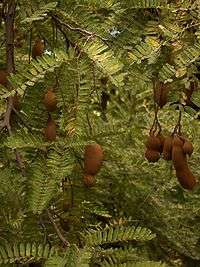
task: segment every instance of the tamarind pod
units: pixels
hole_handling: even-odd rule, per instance
[[[47,92],[44,96],[44,97],[43,101],[45,106],[47,110],[47,111],[51,112],[55,110],[57,106],[57,101],[55,93],[53,92],[53,88],[49,88]]]
[[[47,141],[54,141],[56,138],[56,124],[55,122],[51,117],[50,115],[47,122],[47,125],[45,129],[44,127],[44,136]]]
[[[183,146],[183,151],[184,153],[189,155],[190,157],[193,152],[193,148],[194,150],[193,145],[190,141],[185,141],[184,145]]]
[[[185,169],[177,171],[176,172],[176,177],[177,177],[179,182],[183,188],[188,190],[192,190],[195,186],[197,184],[195,176],[193,175],[189,168],[185,168]]]
[[[103,161],[103,151],[100,145],[98,144],[90,144],[85,147],[84,158],[84,173],[85,173],[89,175],[96,175],[99,171],[102,165]]]
[[[159,152],[162,153],[163,151],[164,146],[165,138],[162,134],[160,134],[156,137],[158,137],[160,141],[161,146],[160,144],[160,148]]]
[[[151,150],[147,148],[145,152],[145,157],[148,161],[153,163],[157,162],[160,158],[160,153],[158,151],[152,150]]]
[[[159,137],[158,136],[150,135],[147,140],[146,145],[147,148],[151,150],[160,151],[161,151],[162,147],[161,141]]]
[[[178,136],[174,136],[172,143],[172,146],[179,146],[183,147],[184,141],[183,137]]]
[[[169,89],[168,86],[162,82],[158,81],[157,83],[156,81],[154,95],[154,100],[158,105],[161,109],[167,102],[168,93]]]
[[[165,139],[163,147],[163,159],[167,160],[168,161],[172,159],[172,140],[173,140],[172,136],[167,136]]]
[[[42,56],[42,55],[44,52],[44,41],[40,39],[37,39],[34,44],[32,50],[32,58],[35,59],[40,56]]]
[[[20,102],[20,96],[16,93],[13,97],[13,106],[15,109],[15,110],[19,111],[21,107]]]
[[[92,175],[84,174],[83,181],[84,185],[87,187],[93,187],[95,185],[96,181],[94,176]]]
[[[6,87],[7,85],[8,80],[7,79],[8,74],[6,70],[5,69],[1,69],[0,72],[0,84]]]
[[[182,171],[184,169],[188,168],[187,158],[183,151],[183,148],[180,146],[173,146],[172,151],[172,159],[174,167],[176,171]]]
[[[182,147],[178,145],[179,146],[173,146],[172,151],[172,158],[174,167],[176,171],[176,176],[178,179],[183,188],[190,190],[192,190],[196,184],[196,179],[195,177],[190,170],[187,162],[187,158],[183,151],[183,149]]]

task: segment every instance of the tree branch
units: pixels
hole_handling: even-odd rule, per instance
[[[78,27],[74,27],[66,23],[65,23],[62,21],[60,19],[57,15],[51,13],[51,15],[52,19],[69,30],[72,31],[81,33],[82,35],[86,35],[86,36],[91,38],[93,37],[97,37],[103,41],[106,42],[109,40],[105,38],[104,38],[98,34],[97,33],[88,31],[84,29]]]
[[[15,18],[16,2],[15,0],[9,0],[5,2],[4,3],[4,7],[3,14],[4,12],[5,31],[6,51],[6,61],[7,71],[8,75],[15,72],[14,51],[14,22]],[[0,125],[0,131],[2,131],[6,127],[10,136],[12,134],[10,121],[11,115],[13,108],[13,96],[8,97],[7,107],[4,116],[4,118]],[[15,148],[14,152],[15,150],[16,159],[21,170],[22,170],[22,174],[24,175],[24,165],[20,154]],[[8,82],[8,85],[7,85],[9,89],[12,89],[10,84]]]
[[[60,231],[51,214],[49,210],[47,208],[47,213],[50,220],[52,224],[53,225],[56,232],[58,236],[65,246],[69,246],[70,245],[69,243],[64,237]]]

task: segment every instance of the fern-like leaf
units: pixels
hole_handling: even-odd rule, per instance
[[[106,229],[102,230],[92,230],[88,231],[85,237],[85,238],[87,245],[94,246],[101,245],[105,243],[112,243],[122,241],[129,241],[133,240],[140,241],[145,241],[153,239],[155,236],[155,234],[152,234],[150,230],[145,228],[137,227],[130,227],[132,226],[126,227],[122,226],[118,226],[116,227],[110,227]]]
[[[41,244],[31,243],[17,243],[10,245],[12,244],[5,243],[4,246],[0,246],[0,264],[5,264],[18,262],[19,263],[23,263],[34,261],[38,261],[42,259],[48,259],[55,252],[54,247],[51,248],[49,244],[44,244],[46,245]]]
[[[101,267],[166,267],[166,265],[162,263],[158,262],[148,261],[143,261],[145,262],[131,263],[115,264],[106,263],[106,264],[101,265]]]
[[[39,10],[37,10],[29,17],[28,17],[21,21],[22,25],[24,23],[28,23],[30,24],[34,22],[34,21],[43,20],[47,15],[50,11],[54,10],[57,5],[57,2],[51,2],[39,8]]]
[[[9,78],[10,83],[11,83],[14,90],[10,91],[7,91],[6,95],[5,93],[1,94],[0,98],[7,98],[8,96],[13,95],[14,95],[17,91],[19,95],[23,95],[25,90],[29,86],[33,86],[38,82],[44,79],[45,75],[50,72],[53,72],[55,68],[60,67],[60,65],[64,62],[68,61],[68,57],[67,54],[62,51],[54,51],[56,52],[52,55],[44,55],[40,58],[36,60],[32,60],[25,70],[21,73],[16,74],[12,74]]]

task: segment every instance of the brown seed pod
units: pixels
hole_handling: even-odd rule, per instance
[[[96,175],[99,171],[102,165],[103,161],[103,151],[100,145],[98,144],[90,144],[85,147],[84,158],[84,173],[91,175]]]
[[[187,162],[187,158],[183,151],[183,150],[182,146],[178,145],[174,145],[172,149],[172,158],[174,167],[176,171],[176,175],[182,187],[189,190],[192,190],[196,184],[196,179],[195,177],[190,170]]]
[[[192,155],[194,148],[193,149],[193,144],[191,142],[186,140],[183,146],[183,151],[184,153],[189,155],[190,157]]]
[[[184,139],[180,136],[174,136],[172,143],[173,146],[181,146],[182,147],[184,143]]]
[[[172,159],[172,143],[173,137],[171,136],[167,136],[165,139],[163,149],[163,159],[167,160],[168,161]]]
[[[168,93],[169,89],[168,86],[162,82],[158,81],[156,83],[155,81],[154,94],[154,100],[158,105],[161,109],[167,102]]]
[[[145,152],[145,157],[148,161],[153,163],[157,162],[160,158],[160,153],[158,151],[152,150],[151,150],[147,148]]]
[[[93,187],[95,185],[96,181],[94,176],[92,175],[84,174],[83,181],[84,185],[87,187]]]
[[[38,38],[35,42],[32,49],[32,58],[35,59],[38,57],[42,56],[44,52],[44,40],[42,40]]]
[[[44,136],[47,141],[54,141],[56,138],[56,124],[55,122],[51,117],[50,115],[47,122],[47,125],[45,129],[44,127]]]
[[[161,141],[159,137],[154,135],[150,135],[147,140],[146,145],[147,148],[151,150],[160,151],[161,151],[162,147],[162,145]]]
[[[55,111],[55,110],[57,106],[57,99],[55,93],[53,92],[53,88],[49,88],[47,92],[44,96],[44,100],[43,101],[45,106],[47,110],[47,111],[51,112]]]
[[[165,138],[162,134],[158,134],[157,137],[159,138],[161,146],[160,147],[160,151],[158,152],[162,153],[163,151],[164,146]]]
[[[13,106],[15,110],[19,111],[21,108],[20,100],[20,96],[17,94],[16,93],[13,97]]]
[[[8,82],[7,78],[8,74],[6,70],[5,69],[1,69],[0,72],[0,84],[6,87]]]

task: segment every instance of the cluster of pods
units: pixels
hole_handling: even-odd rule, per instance
[[[187,157],[192,155],[193,151],[193,147],[192,143],[180,134],[174,134],[170,136],[165,137],[160,134],[154,135],[156,134],[150,134],[147,140],[146,145],[145,158],[150,162],[157,162],[161,157],[167,161],[172,161],[174,168],[176,172],[176,176],[180,184],[184,189],[191,190],[194,188],[197,183],[197,181],[195,177],[191,171],[188,164]]]

